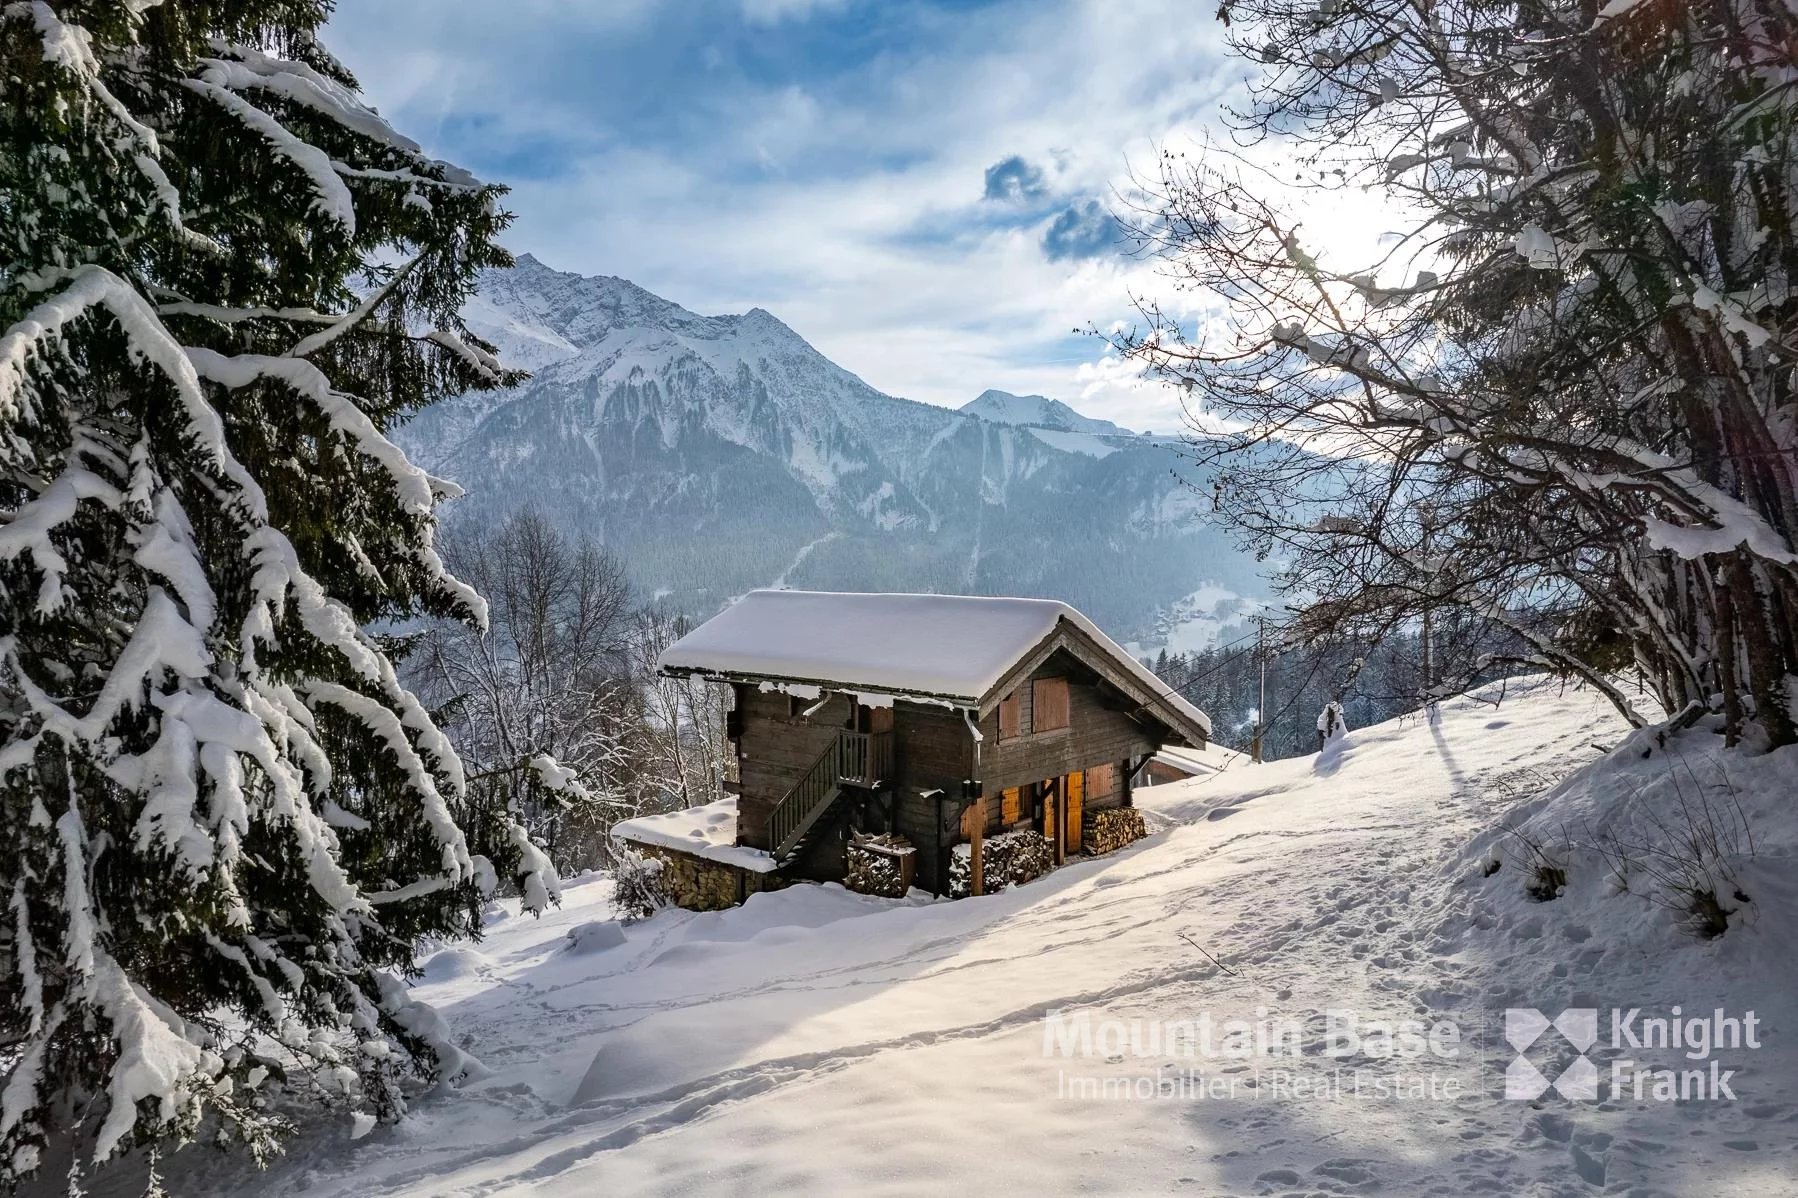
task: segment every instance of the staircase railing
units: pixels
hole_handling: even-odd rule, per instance
[[[769,836],[776,859],[787,856],[835,797],[845,782],[874,787],[890,778],[893,758],[893,734],[843,731],[839,733],[775,807],[769,816]]]
[[[814,820],[820,808],[834,798],[839,786],[838,760],[839,744],[833,740],[773,810],[769,820],[770,839],[776,859],[785,857]]]

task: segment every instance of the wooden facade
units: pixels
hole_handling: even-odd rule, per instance
[[[939,893],[946,892],[950,852],[970,828],[998,831],[1033,826],[1055,843],[1057,861],[1081,851],[1083,826],[1089,813],[1131,804],[1130,780],[1165,742],[1203,745],[1204,727],[1169,705],[1109,651],[1065,623],[1020,658],[986,697],[965,706],[892,694],[866,704],[849,694],[786,680],[730,678],[736,706],[728,721],[738,761],[738,844],[772,852],[792,876],[830,880],[843,877],[845,847],[853,832],[898,832],[916,847],[916,883]],[[795,795],[808,786],[824,799],[795,804]],[[816,807],[804,825],[793,817],[796,805]],[[843,777],[850,768],[867,776]]]

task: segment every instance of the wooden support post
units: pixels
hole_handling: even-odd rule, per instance
[[[1083,839],[1084,790],[1085,778],[1084,771],[1078,771],[1064,777],[1065,805],[1065,821],[1062,859],[1081,853]]]
[[[970,846],[970,895],[977,896],[984,895],[983,858],[983,842],[985,821],[983,800],[976,800],[965,809],[962,819],[962,831]]]

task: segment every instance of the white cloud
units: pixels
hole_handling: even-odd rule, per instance
[[[1236,69],[1221,65],[1219,29],[1181,0],[1145,0],[1126,22],[1110,4],[1059,0],[921,17],[848,78],[817,62],[782,78],[758,58],[756,73],[736,68],[740,37],[778,37],[760,25],[810,16],[833,0],[739,0],[745,25],[701,35],[698,13],[682,26],[690,51],[648,40],[637,78],[595,97],[596,72],[624,68],[587,62],[582,39],[623,39],[626,20],[584,15],[592,6],[518,0],[503,6],[394,0],[348,21],[334,47],[361,75],[367,91],[408,133],[505,181],[507,156],[542,141],[557,148],[550,169],[519,170],[509,202],[519,216],[507,243],[562,269],[621,275],[702,313],[767,307],[834,359],[886,392],[957,406],[989,386],[1072,399],[1088,412],[1135,427],[1174,428],[1178,397],[1104,361],[1102,340],[1071,338],[1071,331],[1130,317],[1132,294],[1177,300],[1146,264],[1112,256],[1048,262],[1041,237],[1057,211],[1126,185],[1129,159],[1152,164],[1159,144],[1185,139],[1212,119]],[[994,223],[994,204],[982,202],[986,168],[1015,154],[1042,165],[1057,204],[1032,223]],[[631,0],[629,21],[654,24],[651,0]],[[893,9],[868,7],[868,20],[896,20]],[[692,74],[671,75],[689,57]]]
[[[846,0],[742,0],[742,11],[746,20],[756,24],[774,24],[787,20],[800,20],[818,12],[839,10],[844,7]]]

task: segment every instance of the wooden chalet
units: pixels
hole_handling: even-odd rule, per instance
[[[930,595],[826,593],[764,589],[749,594],[666,650],[659,663],[664,674],[715,679],[735,692],[726,727],[737,760],[735,850],[766,854],[767,869],[786,878],[841,879],[847,846],[857,833],[889,833],[909,842],[916,855],[913,884],[945,894],[954,844],[1009,830],[1035,829],[1052,843],[1056,862],[1080,852],[1097,812],[1131,805],[1131,780],[1164,745],[1206,747],[1210,721],[1071,607],[1049,600]]]

